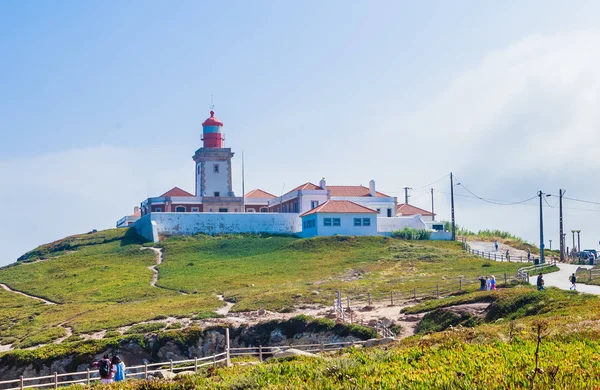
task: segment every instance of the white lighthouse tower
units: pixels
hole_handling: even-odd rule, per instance
[[[203,146],[195,152],[193,159],[196,164],[196,196],[202,198],[203,208],[203,212],[243,212],[243,198],[235,196],[232,187],[232,171],[231,160],[234,154],[229,147],[224,149],[222,131],[223,123],[214,117],[214,111],[211,110],[209,118],[202,124],[203,128]]]

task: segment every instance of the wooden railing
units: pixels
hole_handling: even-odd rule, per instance
[[[267,355],[272,355],[280,351],[284,351],[290,349],[298,349],[307,352],[322,352],[333,351],[356,345],[363,345],[366,341],[361,340],[359,341],[355,341],[331,343],[303,344],[296,345],[276,346],[266,347],[261,345],[254,347],[246,347],[232,348],[230,353],[232,357],[237,356],[257,356],[262,362]]]
[[[225,351],[220,353],[205,357],[176,361],[172,360],[135,366],[127,367],[126,378],[135,378],[135,377],[147,379],[149,375],[152,375],[164,370],[174,373],[179,371],[190,370],[198,371],[199,368],[207,366],[215,366],[220,363],[224,363],[229,367],[231,352],[229,337],[229,329],[225,328],[226,344]],[[80,384],[88,386],[92,383],[101,379],[96,370],[87,369],[87,371],[59,373],[56,372],[51,375],[24,378],[22,375],[19,379],[0,381],[0,389],[5,390],[20,390],[34,388],[52,388],[56,389],[60,386],[75,384]]]

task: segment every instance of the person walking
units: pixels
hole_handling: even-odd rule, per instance
[[[491,281],[487,275],[486,277],[486,289],[487,291],[491,290]]]
[[[479,279],[480,283],[480,291],[482,291],[486,290],[486,280],[482,275]]]
[[[102,384],[108,384],[113,383],[113,378],[116,368],[112,364],[109,355],[105,354],[101,360],[97,362],[92,363],[92,366],[98,368]]]
[[[125,365],[123,361],[116,355],[112,358],[111,364],[115,367],[114,380],[115,382],[122,381],[125,379]]]
[[[491,288],[492,290],[496,290],[496,283],[495,276],[493,275],[491,275],[491,282],[490,280]]]
[[[536,283],[538,291],[545,290],[544,284],[543,275],[541,272],[537,278],[537,282]]]
[[[494,242],[496,253],[498,250],[499,245],[497,240],[496,239],[495,244]]]
[[[527,259],[529,263],[531,259],[531,252],[530,248],[527,248]]]
[[[510,261],[510,252],[508,248],[506,251],[506,258],[509,263]]]
[[[569,277],[571,284],[570,290],[576,290],[576,283],[577,279],[575,273],[571,273],[573,274]]]

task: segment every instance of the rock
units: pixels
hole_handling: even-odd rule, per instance
[[[172,342],[168,342],[158,350],[157,355],[159,361],[163,361],[174,360],[174,361],[187,359],[187,356],[182,355],[182,352],[178,346]]]
[[[193,375],[196,373],[193,371],[181,371],[176,374],[175,377],[181,377]]]
[[[302,296],[302,294],[301,294],[297,293],[299,294],[295,294],[294,293],[293,298],[301,298]]]
[[[273,359],[285,358],[289,357],[302,356],[319,357],[318,355],[300,350],[292,348],[291,348],[284,351],[273,354],[272,358],[266,360]]]
[[[387,338],[377,339],[371,339],[367,340],[364,344],[365,349],[366,348],[393,343],[395,339],[391,337],[385,337]]]
[[[266,312],[266,310],[261,308],[261,309],[258,310],[257,314],[261,316],[265,314]]]
[[[311,295],[319,295],[319,291],[315,291],[317,290],[313,291],[312,290]]]
[[[273,330],[270,335],[270,340],[269,344],[274,344],[282,342],[284,338],[280,329],[277,328]]]
[[[155,375],[157,378],[164,379],[169,379],[167,380],[174,379],[176,376],[177,375],[167,370],[161,370],[157,372],[156,371]]]

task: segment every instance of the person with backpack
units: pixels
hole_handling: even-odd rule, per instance
[[[105,354],[101,360],[97,362],[92,363],[92,366],[98,368],[102,384],[108,384],[113,383],[113,378],[116,368],[112,364],[109,355]]]
[[[572,285],[571,284],[570,290],[576,290],[576,283],[577,279],[575,273],[573,273],[569,278],[570,281]]]
[[[111,362],[113,366],[114,368],[115,366],[114,380],[115,382],[122,381],[125,379],[125,365],[123,361],[116,355],[114,355]]]
[[[543,275],[541,272],[537,278],[537,282],[536,283],[538,291],[546,290],[545,289],[544,284],[545,284],[543,279]]]

